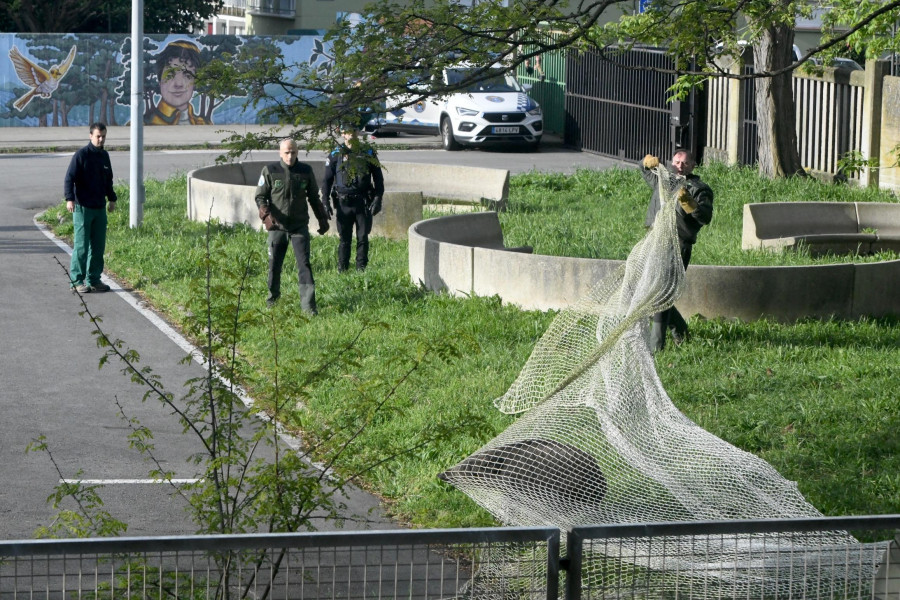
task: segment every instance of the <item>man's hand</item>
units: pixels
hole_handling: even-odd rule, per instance
[[[327,219],[330,220],[334,217],[334,213],[333,209],[330,204],[331,203],[325,202],[323,205]]]
[[[71,213],[75,212],[74,211],[75,203],[73,200],[67,200],[66,203],[66,210]]]
[[[278,228],[279,224],[277,220],[270,214],[267,214],[263,221],[266,231],[270,231]]]
[[[108,204],[107,209],[109,213],[114,212],[114,211],[116,207],[116,202],[112,201],[109,201]]]
[[[328,221],[326,220],[320,220],[319,223],[319,227],[317,231],[318,235],[323,235],[328,231],[330,227]]]
[[[643,159],[642,164],[645,169],[655,169],[660,163],[659,158],[648,153]]]
[[[682,187],[677,194],[677,199],[683,211],[687,214],[691,214],[697,209],[698,205],[697,203],[686,188]]]
[[[277,228],[280,225],[276,219],[271,215],[270,209],[268,204],[263,204],[258,207],[258,214],[264,225],[267,232]]]
[[[370,206],[372,215],[374,216],[380,213],[382,209],[382,196],[375,196]]]

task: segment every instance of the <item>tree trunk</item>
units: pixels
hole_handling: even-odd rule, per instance
[[[755,79],[755,97],[758,131],[758,167],[761,175],[771,178],[806,174],[801,165],[796,132],[796,113],[793,96],[791,71],[780,75]],[[766,28],[754,49],[754,66],[756,72],[775,71],[791,64],[794,35],[794,27],[787,25],[775,25]]]
[[[104,89],[100,94],[99,109],[99,117],[100,121],[108,124],[109,122],[107,112],[108,107],[107,102],[108,92]]]
[[[107,97],[105,101],[107,105],[108,119],[108,124],[112,126],[118,126],[116,117],[115,112],[116,103],[114,98],[106,94]]]

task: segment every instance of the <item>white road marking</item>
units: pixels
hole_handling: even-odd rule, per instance
[[[100,485],[142,484],[193,484],[202,480],[198,478],[178,479],[170,479],[172,480],[158,479],[60,479],[59,484]]]

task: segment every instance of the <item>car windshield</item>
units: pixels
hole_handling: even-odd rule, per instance
[[[490,92],[519,92],[523,91],[521,87],[514,77],[505,73],[501,70],[495,70],[488,72],[486,79],[471,84],[459,91],[471,93]],[[452,85],[457,84],[466,78],[472,71],[465,69],[447,69],[447,84]]]

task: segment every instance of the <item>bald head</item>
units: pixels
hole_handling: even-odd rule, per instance
[[[287,138],[281,141],[279,149],[279,154],[282,161],[289,166],[293,166],[297,159],[298,148],[296,142],[293,140]]]
[[[674,154],[672,160],[672,167],[677,174],[683,176],[687,176],[691,174],[696,165],[692,155],[688,150],[679,149]]]

